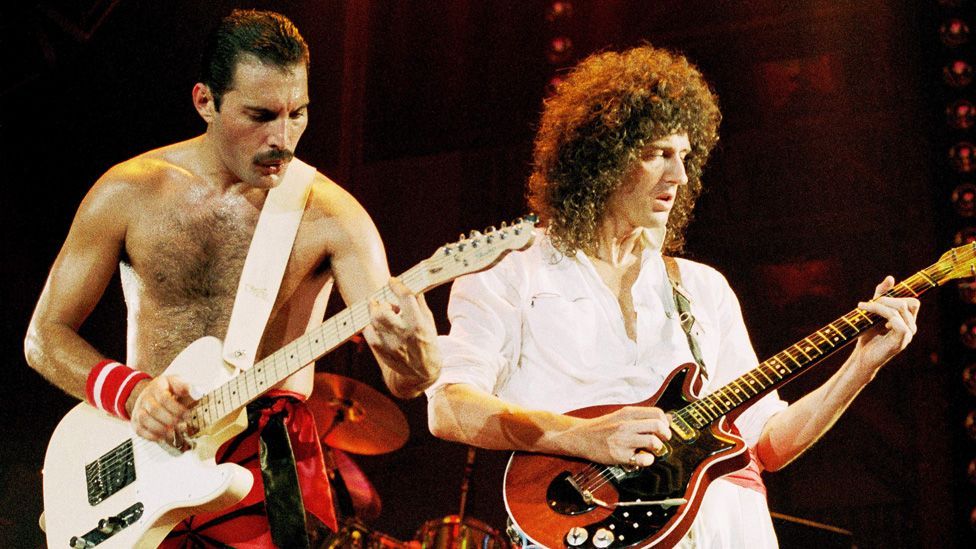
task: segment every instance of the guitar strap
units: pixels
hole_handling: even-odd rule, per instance
[[[311,166],[293,157],[280,184],[269,191],[257,223],[243,268],[223,348],[223,359],[239,370],[248,369],[255,363],[257,351],[278,293],[304,211],[316,170]],[[259,459],[265,495],[264,503],[273,543],[279,547],[309,548],[306,513],[295,459],[283,411],[271,415],[259,435]]]
[[[663,256],[668,278],[672,288],[674,301],[682,328],[685,332],[693,358],[700,368],[702,377],[707,380],[707,369],[704,363],[700,347],[694,334],[695,319],[691,311],[691,299],[686,289],[682,286],[680,269],[675,258],[668,256]]]
[[[224,340],[223,355],[224,360],[238,369],[248,369],[255,363],[257,350],[275,302],[305,207],[313,179],[316,172],[315,168],[294,157],[290,162],[281,183],[269,191],[258,221],[242,271],[227,333]]]

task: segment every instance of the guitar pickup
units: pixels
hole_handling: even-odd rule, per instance
[[[678,416],[674,414],[671,414],[670,429],[679,439],[685,443],[693,443],[699,436],[699,432]]]

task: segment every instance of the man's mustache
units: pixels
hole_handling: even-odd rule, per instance
[[[274,150],[259,154],[254,157],[254,163],[262,164],[265,163],[281,161],[285,162],[289,161],[294,157],[294,153],[292,151],[285,149],[272,149]]]

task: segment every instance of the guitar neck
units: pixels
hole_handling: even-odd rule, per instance
[[[746,407],[774,389],[784,385],[851,342],[878,322],[881,318],[859,308],[846,314],[765,361],[750,371],[704,397],[673,413],[681,428],[689,426],[695,429],[703,429],[711,423],[735,410]],[[894,297],[917,297],[946,280],[952,268],[940,261],[897,284],[884,295]]]
[[[374,300],[384,302],[396,302],[396,296],[391,288],[387,285],[372,294],[368,299],[350,306],[263,359],[200,399],[195,407],[197,420],[191,422],[192,427],[201,430],[218,422],[254,400],[283,380],[339,346],[364,329],[370,323],[369,302]],[[428,273],[437,271],[440,267],[431,264],[431,260],[425,260],[400,276],[400,280],[414,293],[422,293],[437,285],[431,283]]]
[[[367,299],[352,305],[253,365],[203,397],[195,405],[190,424],[196,431],[201,431],[231,415],[286,378],[337,347],[365,328],[370,323],[369,302],[374,301],[395,303],[398,297],[388,285],[376,291]],[[536,216],[528,215],[517,220],[510,226],[503,223],[500,229],[490,228],[483,234],[474,230],[467,239],[463,236],[458,242],[440,247],[435,253],[401,275],[400,280],[413,294],[420,294],[460,276],[489,268],[511,251],[524,249],[531,245],[534,237],[533,228],[537,220]]]

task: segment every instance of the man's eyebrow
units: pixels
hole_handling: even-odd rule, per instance
[[[657,149],[672,152],[676,151],[679,152],[691,152],[691,147],[683,147],[679,148],[674,146],[669,143],[663,142],[653,142],[648,144],[646,148],[649,149]]]
[[[276,111],[263,107],[257,106],[253,106],[245,105],[243,108],[248,111],[260,114],[275,114]],[[303,110],[308,108],[310,102],[306,102],[295,109],[288,112],[294,112]]]

